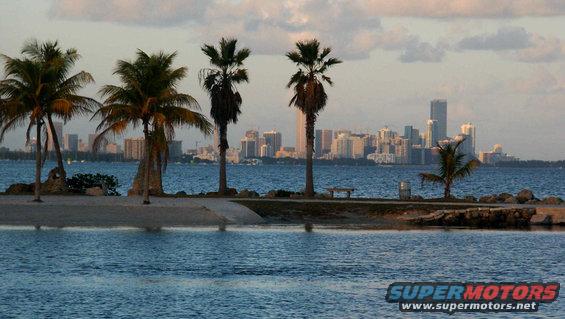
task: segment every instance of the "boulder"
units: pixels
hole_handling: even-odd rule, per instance
[[[504,200],[504,203],[511,204],[517,204],[518,202],[518,201],[515,197],[511,195],[512,196],[508,197]]]
[[[33,184],[16,183],[9,186],[6,190],[6,194],[16,195],[19,194],[23,194],[32,193],[34,190],[34,184]]]
[[[482,203],[497,203],[497,196],[493,195],[487,195],[479,198],[479,202]]]
[[[465,202],[469,202],[474,203],[472,202],[477,202],[477,198],[473,196],[465,196],[464,199]]]
[[[517,199],[519,203],[526,203],[526,202],[534,199],[535,198],[533,193],[532,191],[527,189],[523,189],[516,195],[516,199]]]
[[[91,196],[103,196],[105,195],[104,190],[100,187],[90,187],[92,188],[88,188],[85,190],[85,194]]]
[[[235,196],[239,198],[254,198],[259,197],[259,194],[257,192],[248,190],[249,189],[245,189],[241,191],[236,195]]]
[[[413,201],[422,201],[425,199],[422,196],[418,195],[414,195],[409,198]]]
[[[538,204],[541,202],[537,199],[532,199],[527,201],[523,204],[528,204],[533,205]]]
[[[184,191],[178,191],[176,194],[176,196],[187,196],[188,194]]]
[[[541,200],[540,204],[549,205],[559,205],[563,203],[563,201],[562,199],[558,197],[550,196],[551,197],[547,197],[542,200]]]
[[[508,193],[501,193],[497,195],[497,200],[500,202],[506,202],[507,199],[513,197],[513,195]]]
[[[47,180],[41,184],[41,192],[45,194],[56,193],[61,193],[66,191],[66,187],[65,180],[61,176],[57,167],[55,167],[49,171]]]
[[[533,225],[551,225],[552,223],[552,217],[551,215],[539,214],[534,214],[530,219],[530,224]]]

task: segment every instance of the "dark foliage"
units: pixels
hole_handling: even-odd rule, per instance
[[[120,196],[116,189],[119,185],[116,177],[112,175],[98,174],[76,174],[72,177],[67,179],[67,185],[70,191],[72,192],[84,194],[88,188],[94,187],[98,187],[102,188],[105,192],[105,196]]]

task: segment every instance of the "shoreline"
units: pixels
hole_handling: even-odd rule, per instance
[[[214,228],[237,227],[299,227],[303,229],[309,224],[318,229],[399,230],[430,230],[434,228],[445,229],[486,229],[529,230],[533,227],[541,230],[549,226],[522,225],[518,227],[507,226],[499,227],[475,227],[471,224],[467,225],[433,225],[408,222],[412,219],[418,220],[440,211],[452,210],[459,211],[467,209],[485,210],[518,209],[526,210],[537,209],[538,213],[565,215],[565,205],[556,206],[536,207],[532,205],[516,205],[450,202],[413,202],[373,200],[313,199],[254,199],[232,198],[195,198],[151,197],[152,205],[142,205],[140,197],[101,197],[77,195],[69,196],[45,195],[42,203],[32,203],[31,196],[19,195],[2,195],[0,199],[0,225],[7,226],[50,227],[54,228],[77,227],[112,228],[120,227],[141,228],[148,230],[159,230],[163,228],[204,227]],[[557,231],[565,230],[563,226],[553,225],[550,229]]]

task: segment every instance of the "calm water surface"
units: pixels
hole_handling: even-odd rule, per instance
[[[181,318],[194,317],[217,318],[287,317],[310,318],[363,318],[412,317],[397,311],[398,306],[384,301],[387,285],[395,281],[556,281],[565,282],[565,236],[562,232],[434,231],[374,232],[322,230],[311,233],[290,229],[233,229],[223,232],[203,229],[169,230],[158,233],[148,233],[136,230],[107,230],[73,229],[36,231],[27,229],[3,228],[0,232],[2,247],[0,262],[0,313],[2,318]],[[543,304],[536,318],[564,318],[565,310],[563,296],[553,304]],[[483,313],[482,318],[518,318],[527,315]],[[428,315],[418,317],[477,317],[457,315]]]
[[[357,190],[352,195],[360,197],[394,198],[398,196],[398,182],[402,180],[411,181],[413,193],[429,197],[437,197],[442,196],[441,188],[430,185],[421,187],[417,173],[433,170],[436,167],[416,166],[401,167],[337,166],[314,166],[316,191],[323,192],[326,187],[353,187]],[[515,193],[524,188],[532,189],[537,197],[558,196],[565,198],[565,169],[553,168],[485,168],[480,169],[463,183],[456,185],[453,193],[458,196],[471,195],[477,196],[503,192]],[[246,188],[264,194],[273,189],[301,190],[304,185],[304,166],[272,165],[247,166],[242,165],[228,165],[228,184],[240,190]],[[218,165],[173,164],[169,165],[164,177],[164,187],[166,192],[174,193],[184,191],[190,194],[217,190]],[[137,163],[122,163],[91,162],[87,163],[74,163],[65,166],[69,175],[76,173],[101,173],[115,175],[121,184],[119,191],[123,194],[127,193],[137,169]],[[24,181],[31,183],[34,177],[34,161],[0,161],[0,191],[11,184]],[[56,165],[52,162],[47,162],[43,173],[46,176],[49,169]]]

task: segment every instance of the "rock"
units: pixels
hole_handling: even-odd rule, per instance
[[[100,187],[90,187],[92,188],[88,188],[85,190],[85,194],[91,196],[104,196],[104,190]]]
[[[508,197],[504,200],[504,203],[511,204],[517,204],[518,202],[518,201],[515,197],[511,195],[512,196]]]
[[[34,190],[34,184],[33,184],[16,183],[9,186],[6,190],[6,194],[23,194],[32,193]]]
[[[228,188],[225,193],[226,193],[226,196],[234,196],[238,194],[237,190],[234,188]]]
[[[473,196],[465,196],[464,199],[464,201],[469,202],[477,202],[477,198]]]
[[[425,199],[422,196],[418,195],[413,195],[412,197],[411,195],[411,200],[414,201],[422,201]]]
[[[497,200],[500,202],[506,202],[507,199],[513,197],[513,195],[508,193],[499,193],[501,194],[497,195]]]
[[[65,192],[66,188],[65,180],[61,177],[59,173],[59,169],[56,167],[49,171],[47,180],[41,184],[41,192],[45,194],[54,193],[60,193]]]
[[[254,198],[259,197],[259,194],[257,192],[248,190],[249,189],[245,189],[241,191],[236,195],[236,197],[241,198]]]
[[[176,196],[187,196],[187,193],[184,191],[180,191],[176,193]]]
[[[494,195],[487,195],[479,198],[479,202],[482,203],[497,203],[497,197]]]
[[[539,203],[546,205],[559,205],[563,203],[563,201],[562,199],[558,197],[550,196],[551,197],[547,197],[540,201],[542,202]]]
[[[551,215],[539,214],[534,214],[530,219],[530,224],[533,225],[551,225],[552,223],[552,217]]]
[[[538,204],[541,202],[537,199],[532,199],[527,201],[523,204],[528,204],[533,205]]]
[[[516,199],[517,199],[519,203],[526,203],[526,202],[534,199],[534,195],[532,191],[527,189],[523,189],[516,195]]]

